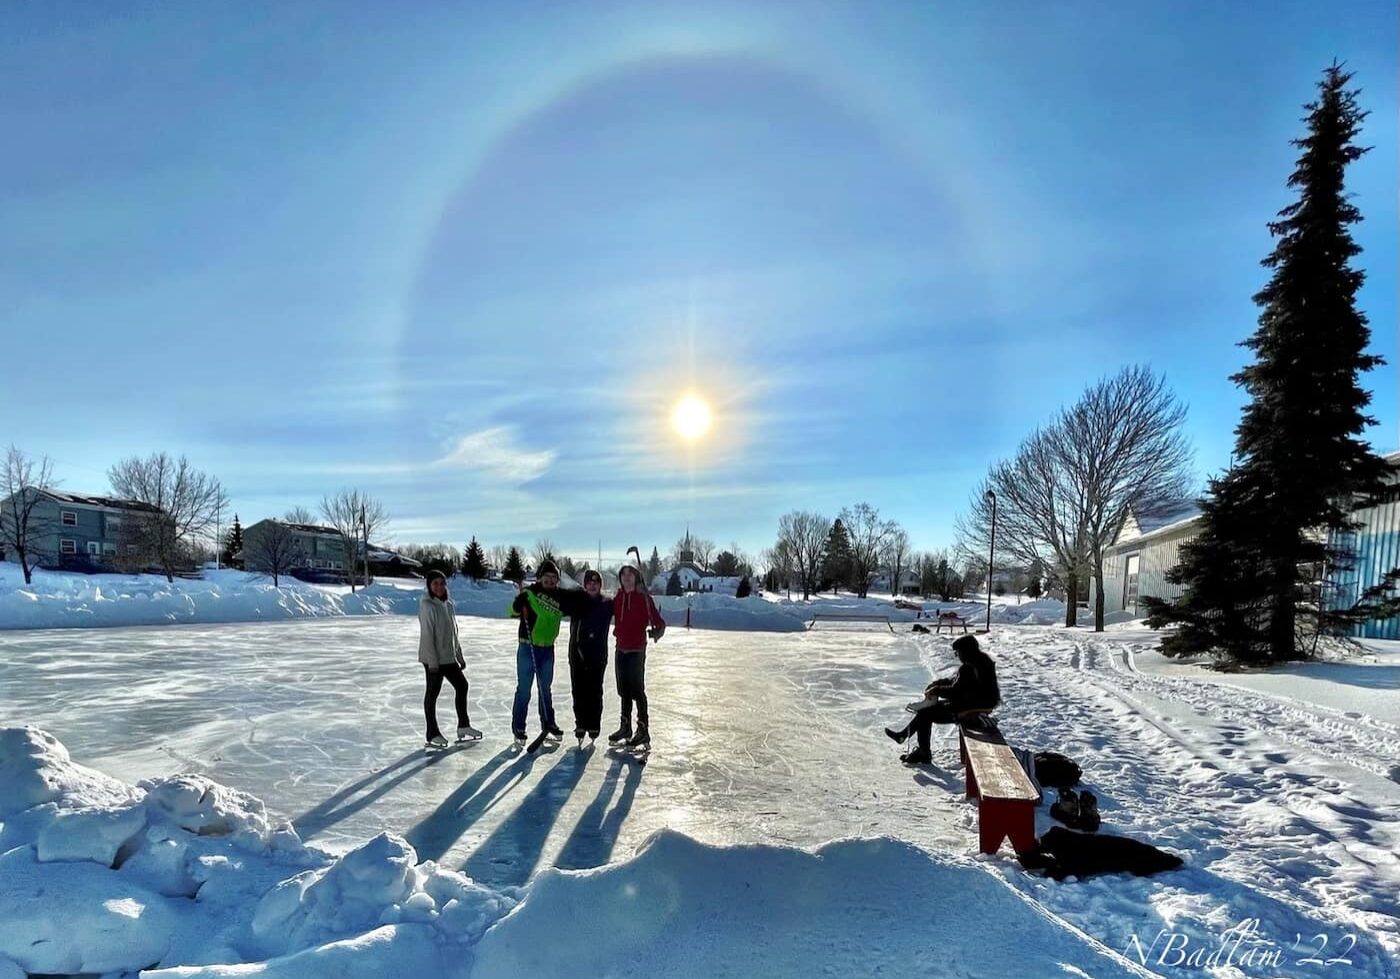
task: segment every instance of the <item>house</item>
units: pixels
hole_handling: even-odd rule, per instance
[[[1129,515],[1114,541],[1104,552],[1104,614],[1127,610],[1134,617],[1141,615],[1140,602],[1143,597],[1174,599],[1182,595],[1182,588],[1167,581],[1166,574],[1179,563],[1181,545],[1195,537],[1198,531],[1199,509],[1196,503],[1191,502],[1148,515]],[[1089,594],[1094,595],[1092,581]]]
[[[143,566],[146,562],[131,532],[136,521],[147,519],[162,512],[157,507],[140,502],[105,496],[74,493],[52,489],[29,488],[19,492],[40,496],[30,515],[30,549],[37,558],[35,564],[42,568],[94,572],[108,572]],[[15,498],[16,494],[0,502],[0,521],[7,529],[12,527],[16,508],[23,509],[25,503]],[[13,562],[19,561],[18,554],[3,553],[3,559]]]
[[[905,568],[900,571],[898,594],[904,595],[920,593],[921,583],[918,575],[913,569]],[[868,591],[873,592],[894,594],[892,587],[892,577],[890,569],[882,569],[872,578]]]
[[[342,536],[332,527],[265,519],[244,529],[244,546],[242,554],[245,570],[252,572],[268,572],[272,570],[262,549],[262,543],[266,535],[275,527],[285,528],[291,535],[292,560],[281,572],[312,580],[340,581],[348,578],[347,555]],[[384,546],[371,543],[369,550],[370,574],[388,577],[417,577],[422,564]],[[355,569],[361,577],[365,550],[358,540],[352,543]]]
[[[652,593],[665,593],[671,576],[673,572],[679,575],[682,590],[686,592],[700,591],[703,580],[709,577],[709,573],[693,561],[685,560],[678,562],[671,570],[664,570],[653,578],[650,589]]]
[[[1104,558],[1105,613],[1125,611],[1136,617],[1142,614],[1141,599],[1148,596],[1171,600],[1181,596],[1182,588],[1165,580],[1166,573],[1179,562],[1181,545],[1197,536],[1199,516],[1195,503],[1147,519],[1130,516]],[[1365,590],[1381,582],[1387,572],[1400,565],[1400,451],[1384,456],[1391,469],[1388,488],[1378,505],[1355,510],[1351,516],[1360,526],[1343,542],[1356,554],[1352,567],[1334,570],[1328,581],[1328,595],[1333,607],[1350,607]],[[1400,617],[1366,623],[1355,630],[1358,637],[1400,639]]]

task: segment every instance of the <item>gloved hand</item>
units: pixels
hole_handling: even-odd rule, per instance
[[[665,630],[665,624],[653,627],[648,630],[649,637],[654,641],[659,641],[664,634]]]

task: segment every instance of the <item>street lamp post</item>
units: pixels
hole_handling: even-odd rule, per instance
[[[991,525],[989,545],[988,575],[986,617],[986,631],[990,633],[991,616],[992,578],[994,561],[996,522],[996,509],[997,503],[996,494],[988,488],[985,495],[991,504]]]

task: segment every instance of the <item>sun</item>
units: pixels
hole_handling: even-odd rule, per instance
[[[671,418],[673,427],[680,436],[688,441],[696,441],[707,433],[711,426],[712,417],[710,408],[702,398],[692,394],[683,398],[673,410]]]

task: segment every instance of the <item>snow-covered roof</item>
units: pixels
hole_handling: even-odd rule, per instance
[[[1144,535],[1149,534],[1198,516],[1200,512],[1199,503],[1195,500],[1184,500],[1162,506],[1141,514],[1134,514],[1140,532]]]
[[[159,508],[153,505],[138,501],[106,496],[74,493],[53,489],[48,489],[43,492],[56,502],[107,508],[151,512],[159,512]]]

